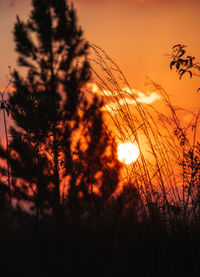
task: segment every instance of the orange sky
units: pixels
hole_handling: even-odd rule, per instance
[[[200,21],[199,17],[200,11],[200,1],[169,0],[158,1],[148,0],[144,1],[128,0],[107,1],[101,0],[75,0],[80,22],[85,30],[85,34],[90,42],[94,43],[102,47],[119,65],[134,89],[138,89],[143,91],[148,90],[144,86],[146,76],[161,84],[169,94],[173,95],[173,99],[176,104],[187,107],[191,109],[199,107],[200,99],[195,92],[200,83],[198,79],[189,80],[187,77],[180,81],[175,72],[170,71],[169,66],[169,61],[165,54],[170,53],[172,45],[179,43],[185,43],[188,47],[188,51],[193,55],[199,58],[200,41],[198,28]]]
[[[176,105],[195,111],[200,107],[200,95],[197,95],[196,90],[200,85],[200,79],[196,78],[190,79],[186,76],[180,81],[176,72],[169,69],[169,60],[165,55],[170,53],[172,45],[179,43],[188,45],[188,53],[195,56],[200,59],[200,40],[198,27],[200,22],[200,0],[74,0],[75,7],[77,11],[79,22],[83,29],[88,42],[97,44],[107,52],[121,68],[131,85],[132,89],[140,91],[144,93],[149,90],[144,84],[147,76],[158,83],[172,96],[172,102]],[[0,0],[0,32],[1,36],[0,51],[1,55],[0,72],[0,88],[6,83],[6,74],[8,65],[13,68],[17,68],[12,32],[17,13],[22,18],[27,18],[30,8],[30,0]]]

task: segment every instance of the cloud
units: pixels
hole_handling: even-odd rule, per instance
[[[151,104],[160,99],[161,99],[160,95],[159,95],[155,92],[150,92],[152,93],[147,92],[146,94],[142,92],[138,92],[138,96],[135,99],[127,97],[124,97],[118,100],[119,101],[110,102],[105,105],[104,104],[103,110],[106,111],[110,112],[114,112],[116,113],[122,106],[127,105],[136,105],[136,103]]]
[[[108,90],[100,90],[98,86],[94,83],[88,83],[87,86],[89,90],[96,94],[103,97],[106,101],[107,103],[104,105],[103,110],[105,111],[112,112],[116,112],[121,109],[119,108],[121,107],[128,104],[129,105],[136,105],[136,103],[151,104],[160,99],[161,99],[161,97],[158,93],[154,92],[150,92],[148,91],[145,93],[141,91],[135,89],[131,89],[127,87],[125,87],[120,91],[114,91],[112,92]]]
[[[155,92],[148,92],[147,91],[146,96],[143,92],[137,91],[138,96],[136,97],[136,101],[140,103],[151,104],[157,100],[159,100],[161,98],[159,94]],[[131,104],[135,104],[135,99],[134,102],[131,101],[132,99],[127,99],[128,102],[126,103]]]

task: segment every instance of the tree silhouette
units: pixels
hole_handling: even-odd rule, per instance
[[[11,127],[10,154],[9,158],[11,170],[13,188],[18,197],[34,201],[38,215],[43,213],[45,208],[51,207],[56,214],[60,213],[61,197],[62,193],[61,188],[67,186],[70,198],[76,200],[80,195],[85,199],[90,195],[94,194],[94,186],[100,186],[99,194],[107,200],[117,187],[120,165],[115,156],[116,147],[105,128],[100,109],[103,103],[95,96],[88,94],[84,87],[91,77],[89,65],[87,61],[88,44],[83,38],[83,32],[77,25],[76,13],[73,5],[66,4],[65,0],[54,1],[50,0],[32,0],[32,12],[26,23],[17,18],[14,30],[14,35],[19,65],[27,68],[27,78],[22,78],[16,70],[14,74],[15,93],[9,95],[10,112],[15,125]],[[1,145],[0,156],[5,159],[8,155]]]

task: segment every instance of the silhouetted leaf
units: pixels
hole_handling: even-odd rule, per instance
[[[180,66],[180,65],[177,61],[176,65],[176,69],[179,70]]]
[[[186,71],[190,74],[190,78],[192,78],[192,72],[190,71]]]
[[[177,62],[181,64],[182,63],[186,60],[180,59],[178,59]]]
[[[181,46],[181,44],[176,44],[178,45],[175,45],[171,48],[174,49]]]
[[[174,61],[173,60],[170,64],[170,68],[172,71],[172,67],[177,63]]]
[[[183,56],[185,54],[185,50],[181,49],[179,52],[179,55],[178,53],[179,58]]]
[[[180,77],[179,78],[181,79],[183,75],[184,73],[185,75],[186,70],[181,69],[179,72],[180,73]]]

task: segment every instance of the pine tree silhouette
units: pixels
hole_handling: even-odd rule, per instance
[[[80,194],[85,199],[94,192],[93,187],[100,183],[99,195],[107,199],[114,191],[117,186],[120,165],[115,156],[116,148],[104,126],[100,109],[102,104],[98,97],[88,96],[84,87],[91,77],[90,67],[87,61],[88,49],[88,44],[83,38],[83,32],[77,24],[76,14],[73,5],[66,4],[65,0],[54,1],[50,0],[32,0],[32,12],[26,23],[17,18],[14,30],[14,35],[19,65],[27,68],[27,78],[22,78],[16,70],[14,74],[14,83],[16,91],[9,96],[10,111],[15,125],[10,128],[11,139],[9,147],[10,151],[9,159],[12,177],[12,184],[18,196],[34,201],[38,215],[43,213],[45,208],[51,207],[56,214],[60,214],[61,204],[61,186],[66,178],[70,199],[76,201]],[[0,156],[5,159],[7,155],[2,146],[0,147]],[[106,153],[110,147],[110,156]],[[97,181],[97,172],[99,177]]]

